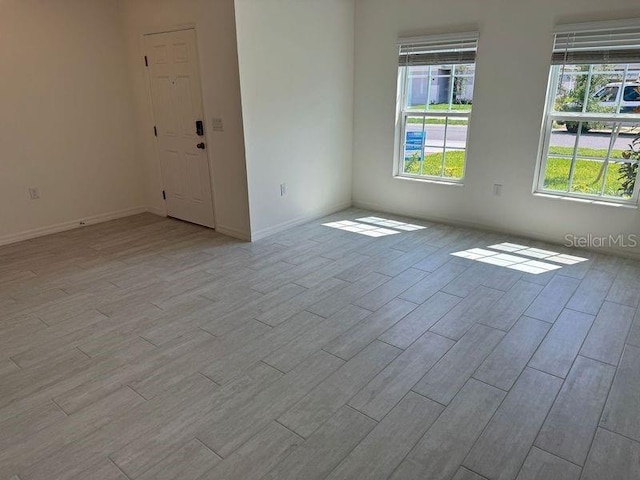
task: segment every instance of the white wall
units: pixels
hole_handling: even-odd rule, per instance
[[[350,0],[236,0],[236,20],[251,213],[252,237],[257,238],[302,220],[319,216],[351,205],[351,161],[352,151],[354,3]],[[286,197],[280,197],[280,183],[287,183],[288,193]]]
[[[562,242],[566,233],[603,235],[640,233],[640,215],[639,210],[582,204],[564,200],[533,197],[532,190],[552,44],[552,33],[555,24],[622,18],[640,17],[640,5],[630,0],[563,0],[452,0],[445,2],[418,0],[356,0],[356,16],[354,164],[353,200],[356,205],[432,219],[487,227]],[[480,31],[473,113],[468,146],[468,160],[464,187],[454,187],[392,178],[397,67],[396,41],[399,36],[474,30]],[[493,183],[504,184],[502,197],[492,196]]]
[[[142,37],[144,33],[158,32],[175,26],[196,25],[201,72],[206,136],[212,169],[216,225],[218,231],[246,239],[250,238],[250,225],[238,70],[234,9],[233,0],[120,0],[126,31],[129,59],[135,98],[135,120],[137,128],[138,155],[143,167],[145,182],[146,201],[156,213],[161,213],[165,211],[161,195],[162,181],[154,143],[152,113],[143,58]],[[213,133],[211,127],[212,117],[222,117],[225,131],[221,133]]]
[[[117,2],[105,0],[1,0],[0,8],[0,244],[77,225],[82,220],[103,219],[138,211],[144,206],[144,198],[138,188],[141,173],[135,160],[130,88],[123,35]],[[32,201],[27,193],[30,186],[40,187],[41,199]]]

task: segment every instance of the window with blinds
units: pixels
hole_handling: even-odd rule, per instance
[[[468,127],[472,109],[475,74],[475,61],[479,34],[475,32],[450,35],[404,38],[398,41],[398,119],[396,133],[399,145],[396,166],[396,175],[423,178],[431,178],[453,182],[461,182],[464,176]]]
[[[542,143],[542,156],[538,173],[537,190],[546,193],[620,203],[638,203],[638,193],[635,180],[639,155],[633,152],[634,139],[640,135],[640,19],[621,22],[572,25],[559,27],[555,33]]]

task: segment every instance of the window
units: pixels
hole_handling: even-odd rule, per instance
[[[636,85],[630,86],[625,87],[623,100],[626,102],[640,102],[640,84]]]
[[[638,203],[638,191],[636,180],[639,157],[635,140],[640,134],[640,22],[635,21],[615,24],[585,24],[564,27],[556,33],[545,113],[544,128],[536,191],[551,194],[614,203]]]
[[[459,183],[464,177],[469,120],[472,109],[475,72],[475,61],[478,33],[404,39],[399,42],[398,107],[396,134],[398,147],[396,155],[395,174],[415,178],[428,178]]]

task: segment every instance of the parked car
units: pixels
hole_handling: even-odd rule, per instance
[[[593,94],[593,98],[599,107],[602,107],[602,111],[615,111],[622,94],[620,113],[640,113],[640,80],[633,82],[626,82],[623,90],[621,82],[613,82],[606,85],[598,90]],[[578,122],[566,121],[565,124],[566,130],[572,133],[576,133],[578,129]],[[578,103],[572,103],[565,106],[564,111],[582,111],[582,105]],[[587,123],[583,123],[581,131],[586,132],[595,127]]]

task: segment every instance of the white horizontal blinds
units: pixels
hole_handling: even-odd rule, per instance
[[[586,24],[563,27],[556,32],[555,37],[552,64],[558,65],[567,64],[586,64],[635,63],[640,61],[640,19],[632,22],[626,21],[622,24],[612,24],[596,26],[598,24]]]
[[[416,37],[401,39],[399,41],[399,66],[418,66],[456,64],[469,64],[475,62],[478,39],[478,32],[438,36]]]

